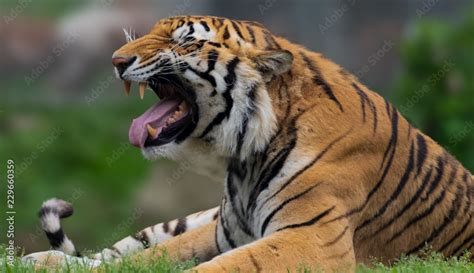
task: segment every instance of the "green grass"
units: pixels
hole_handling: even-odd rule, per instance
[[[426,254],[424,258],[415,257],[413,256],[401,258],[389,266],[376,262],[369,266],[363,265],[358,266],[357,273],[396,273],[400,272],[415,273],[441,273],[445,272],[466,273],[470,273],[474,272],[474,264],[470,260],[471,255],[468,253],[460,257],[450,258],[444,258],[441,254],[435,253]],[[181,262],[174,261],[166,254],[161,257],[154,260],[150,263],[144,263],[140,261],[133,261],[126,259],[120,264],[103,264],[100,268],[100,272],[108,272],[112,273],[127,272],[182,272],[193,267],[196,263],[195,261]],[[35,272],[34,268],[33,265],[22,263],[20,259],[16,256],[13,267],[6,264],[5,247],[0,247],[0,265],[3,272],[12,273]],[[43,269],[36,272],[41,272],[45,273],[54,272],[90,272],[90,268],[80,263],[70,264],[61,268]],[[307,269],[303,269],[298,272],[310,273],[311,271]]]
[[[193,267],[196,263],[195,261],[179,262],[173,261],[166,253],[158,258],[152,260],[151,262],[145,263],[141,261],[135,261],[125,258],[120,264],[104,263],[99,267],[99,272],[117,273],[128,272],[141,272],[139,273],[158,272],[177,273]],[[55,267],[47,269],[42,269],[35,271],[34,264],[22,262],[20,258],[15,257],[12,267],[6,263],[7,259],[5,247],[0,246],[0,272],[13,273],[35,272],[48,273],[64,273],[68,272],[81,273],[91,272],[91,268],[84,264],[79,262],[73,262],[61,267]]]

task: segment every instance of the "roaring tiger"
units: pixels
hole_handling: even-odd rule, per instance
[[[408,123],[394,106],[359,82],[357,78],[321,55],[273,34],[258,23],[206,16],[182,16],[160,20],[147,35],[136,39],[128,36],[127,43],[113,54],[112,60],[117,76],[124,81],[127,95],[132,82],[138,82],[140,98],[144,97],[148,85],[160,100],[132,122],[129,132],[129,141],[140,149],[147,159],[167,157],[178,161],[192,157],[198,162],[197,171],[221,169],[226,172],[223,200],[219,207],[146,228],[89,258],[80,258],[96,266],[105,260],[119,261],[125,255],[150,261],[164,250],[179,261],[195,258],[201,263],[192,269],[201,272],[278,272],[318,267],[327,271],[354,271],[357,263],[367,263],[374,257],[383,262],[389,262],[403,254],[416,254],[428,247],[447,256],[458,255],[467,250],[474,251],[473,197],[474,193],[474,179],[470,172],[433,140]],[[55,251],[35,253],[26,257],[40,263],[59,263],[75,258],[75,247],[62,231],[58,219],[72,215],[72,206],[61,200],[53,199],[44,203],[40,213],[42,225]]]

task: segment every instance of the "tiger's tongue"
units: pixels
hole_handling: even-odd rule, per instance
[[[148,124],[157,129],[159,134],[164,127],[169,116],[173,114],[178,107],[182,100],[174,98],[167,98],[160,101],[154,105],[141,115],[133,120],[129,130],[129,140],[131,144],[137,147],[143,148],[146,140],[148,136],[147,125]]]

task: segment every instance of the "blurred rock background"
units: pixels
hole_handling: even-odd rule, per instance
[[[150,1],[115,0],[88,1],[58,0],[1,0],[0,5],[0,163],[11,158],[16,161],[16,244],[28,252],[47,249],[48,245],[39,227],[37,212],[43,200],[53,197],[64,198],[74,203],[77,213],[71,218],[63,221],[65,230],[80,248],[99,249],[143,227],[217,205],[223,188],[217,176],[212,179],[196,175],[188,165],[162,160],[154,163],[144,160],[137,149],[128,144],[127,134],[131,119],[142,112],[156,99],[150,95],[141,101],[134,97],[125,98],[121,82],[114,78],[110,61],[111,53],[125,42],[122,28],[130,29],[138,36],[146,33],[159,18],[183,14],[214,15],[262,22],[273,32],[325,55],[361,78],[362,82],[392,101],[411,121],[449,149],[473,172],[474,165],[474,12],[472,1],[425,0],[421,1],[395,0],[324,0],[255,0],[228,1],[216,0],[172,0]],[[5,210],[5,163],[1,163],[0,214]],[[3,222],[0,226],[0,243],[6,241]]]

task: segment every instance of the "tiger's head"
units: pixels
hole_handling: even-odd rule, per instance
[[[129,139],[132,144],[141,148],[145,157],[151,159],[163,156],[174,158],[191,147],[199,147],[225,157],[235,157],[244,158],[249,155],[263,150],[276,130],[276,118],[267,87],[269,81],[276,76],[290,70],[293,58],[289,51],[281,49],[268,31],[259,24],[214,17],[176,17],[160,20],[153,28],[150,33],[137,39],[127,38],[127,43],[113,53],[112,60],[117,76],[124,81],[126,92],[130,93],[130,86],[133,81],[138,83],[141,98],[148,85],[157,96],[158,102],[132,121],[129,131]],[[274,42],[270,47],[269,39]]]

